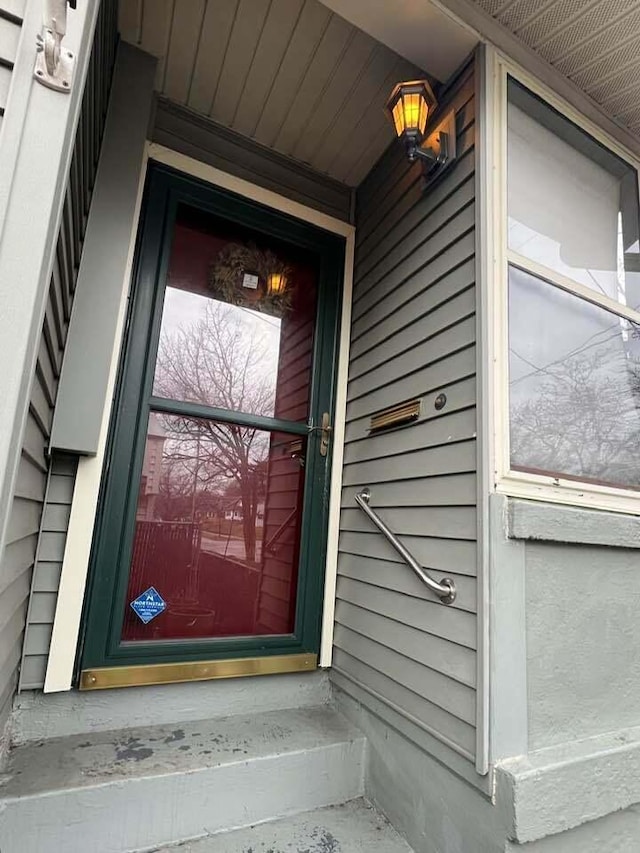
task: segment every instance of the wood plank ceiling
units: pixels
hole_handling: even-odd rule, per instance
[[[120,0],[119,28],[123,38],[159,58],[156,88],[163,96],[348,185],[357,187],[393,139],[393,133],[382,108],[394,83],[424,75],[416,67],[315,0]]]
[[[585,91],[619,123],[636,133],[640,132],[640,0],[474,0],[481,7]]]

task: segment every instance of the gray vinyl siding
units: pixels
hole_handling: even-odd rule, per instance
[[[56,453],[51,460],[42,516],[37,557],[31,588],[31,596],[20,680],[21,689],[26,689],[43,686],[61,571],[77,465],[76,457]]]
[[[400,145],[392,145],[358,190],[356,210],[356,252],[333,665],[334,683],[376,713],[387,711],[417,733],[414,740],[431,744],[440,757],[456,752],[468,769],[476,754],[477,624],[476,398],[475,309],[475,217],[474,86],[473,65],[469,65],[449,86],[440,103],[456,108],[458,159],[447,172],[424,191],[420,165],[409,166]],[[434,577],[452,576],[459,592],[453,607],[444,607],[433,597],[354,503],[354,494],[364,486],[371,487],[373,507]],[[385,407],[418,397],[422,400],[421,416],[413,425],[370,436],[369,417]],[[440,412],[433,407],[439,393],[446,393],[447,403]]]
[[[3,117],[6,111],[13,70],[16,58],[22,25],[26,0],[0,0],[0,131],[2,126]]]
[[[336,181],[189,110],[160,97],[157,104],[152,140],[190,157],[342,220],[349,222],[352,192],[349,187]]]
[[[53,529],[65,523],[66,509],[60,497],[63,460],[50,460],[48,453],[49,437],[87,214],[99,151],[116,41],[116,2],[104,2],[97,22],[94,44],[69,176],[36,366],[31,387],[30,402],[10,517],[7,541],[0,569],[0,721],[8,712],[17,681],[23,648],[24,658],[20,687],[42,686],[43,660],[50,639],[53,602],[47,588],[56,583],[56,567],[61,558],[60,541],[51,549]],[[47,493],[53,502],[44,507]]]

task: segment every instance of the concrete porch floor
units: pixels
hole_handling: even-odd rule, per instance
[[[285,819],[254,826],[228,833],[221,833],[209,838],[172,847],[158,848],[155,853],[237,853],[411,853],[411,848],[395,831],[385,818],[363,799],[357,799],[342,805],[314,810]]]

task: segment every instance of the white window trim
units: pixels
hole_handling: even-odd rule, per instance
[[[507,77],[512,77],[546,102],[632,167],[640,177],[640,162],[631,151],[620,144],[554,92],[495,49],[488,57],[490,77],[493,81],[492,142],[489,158],[492,178],[486,194],[487,220],[494,225],[489,236],[492,246],[488,265],[491,309],[489,357],[492,366],[491,402],[493,442],[490,451],[493,476],[492,491],[509,496],[560,504],[640,515],[640,492],[620,487],[598,485],[584,481],[511,470],[509,438],[508,329],[508,268],[509,262],[570,293],[634,322],[640,322],[640,314],[589,288],[509,249],[507,231]]]

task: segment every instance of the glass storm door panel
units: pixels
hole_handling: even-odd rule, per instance
[[[331,414],[343,259],[341,239],[156,165],[149,176],[130,321],[112,429],[111,456],[96,539],[82,668],[318,651],[324,564],[329,462],[320,425],[325,412]]]
[[[167,608],[146,623],[131,605],[123,614],[123,640],[134,641],[292,633],[294,627],[307,435],[280,433],[252,425],[250,416],[240,424],[234,421],[234,414],[308,423],[317,296],[318,263],[314,255],[182,203],[177,209],[166,280],[138,499],[127,599],[130,603],[153,587]],[[228,420],[187,416],[186,403],[221,411]]]

